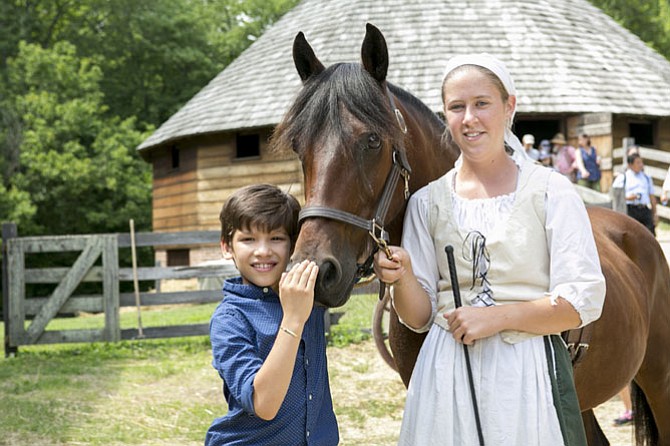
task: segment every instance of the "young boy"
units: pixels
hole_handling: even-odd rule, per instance
[[[263,184],[245,187],[235,192],[227,201],[221,211],[221,247],[224,258],[233,260],[242,277],[225,280],[224,298],[215,311],[210,322],[210,334],[213,358],[212,364],[224,381],[223,392],[229,408],[225,416],[215,419],[207,432],[205,445],[337,445],[339,441],[338,427],[333,410],[327,372],[324,307],[313,307],[314,287],[319,267],[313,262],[304,262],[295,265],[285,273],[298,231],[298,214],[301,207],[294,197],[271,185]]]

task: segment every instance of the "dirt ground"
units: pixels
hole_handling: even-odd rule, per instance
[[[361,344],[349,346],[345,348],[328,348],[329,369],[331,377],[331,389],[340,428],[341,446],[383,446],[396,444],[402,416],[405,389],[397,373],[389,368],[378,353],[373,341],[367,341]],[[633,431],[631,426],[614,427],[612,421],[620,415],[623,410],[623,405],[618,396],[596,408],[596,415],[612,446],[633,446]]]

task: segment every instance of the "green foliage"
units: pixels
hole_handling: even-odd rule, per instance
[[[144,228],[150,225],[150,168],[135,155],[134,149],[147,135],[136,130],[132,118],[125,120],[106,117],[100,83],[102,71],[91,59],[77,57],[75,48],[67,42],[57,42],[51,50],[20,42],[18,56],[8,61],[7,76],[9,87],[16,93],[12,99],[13,108],[20,117],[23,130],[20,144],[18,168],[8,181],[17,199],[22,198],[22,213],[13,212],[22,233],[37,234],[48,233],[53,234],[119,231],[125,229],[129,218],[135,218]]]
[[[670,60],[670,0],[590,0],[592,4],[598,7],[657,51]]]
[[[126,0],[27,1],[23,0],[0,1],[0,220],[17,222],[20,235],[127,231],[128,220],[133,217],[138,231],[151,229],[151,167],[139,159],[135,149],[154,129],[168,118],[252,42],[270,24],[295,4],[297,0],[157,0],[149,2]]]
[[[370,329],[375,306],[378,300],[378,296],[371,294],[354,294],[342,308],[331,310],[331,313],[341,313],[342,317],[338,320],[337,324],[331,326],[329,337],[329,345],[337,347],[342,347],[354,343],[358,343],[371,338],[371,333]]]
[[[57,42],[65,40],[76,46],[78,55],[94,59],[104,73],[101,85],[110,114],[124,118],[136,116],[139,123],[146,123],[156,126],[161,124],[259,36],[265,28],[296,4],[297,0],[155,0],[146,3],[133,0],[80,0],[73,2],[57,2],[47,1],[29,2],[15,0],[3,2],[0,8],[0,52],[7,56],[15,56],[21,39],[51,49]]]

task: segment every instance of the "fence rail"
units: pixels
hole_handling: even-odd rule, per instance
[[[3,275],[3,315],[5,330],[5,355],[16,353],[20,345],[78,342],[115,341],[138,338],[140,332],[139,328],[120,329],[120,307],[137,307],[136,293],[120,293],[120,282],[133,282],[136,275],[138,281],[154,281],[170,279],[194,279],[225,278],[238,274],[233,265],[216,265],[180,267],[140,267],[136,269],[119,266],[119,249],[131,248],[131,235],[127,233],[33,237],[18,237],[16,226],[9,222],[2,225]],[[166,247],[219,245],[219,231],[191,231],[170,233],[135,233],[135,247]],[[218,302],[221,298],[221,290],[193,290],[195,291],[139,292],[140,306],[147,306]],[[74,314],[78,312],[105,313],[104,327],[97,329],[75,330],[46,330],[47,326],[55,317]],[[144,339],[208,334],[208,323],[141,328]],[[26,256],[43,255],[64,252],[78,252],[79,256],[70,267],[26,268]],[[48,296],[26,296],[26,285],[56,285]],[[81,283],[101,283],[100,294],[73,294]]]

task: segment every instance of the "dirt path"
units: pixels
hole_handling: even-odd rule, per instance
[[[372,340],[361,344],[349,346],[345,348],[329,348],[328,353],[332,395],[339,423],[342,446],[375,446],[396,445],[400,425],[405,395],[405,389],[398,375],[387,366],[378,353]],[[611,422],[624,410],[621,401],[616,397],[596,409],[596,415],[612,446],[633,446],[632,426],[614,427]]]

